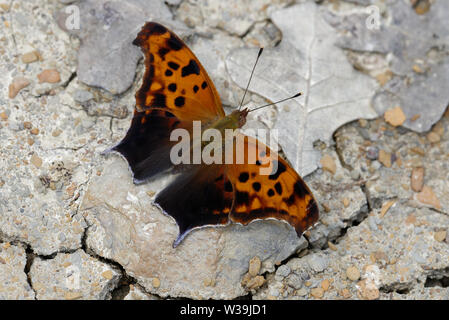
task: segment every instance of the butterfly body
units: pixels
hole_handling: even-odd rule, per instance
[[[181,173],[164,189],[157,194],[155,202],[164,212],[174,218],[179,228],[179,234],[173,245],[178,245],[188,233],[195,229],[210,226],[224,226],[231,222],[247,224],[254,220],[272,218],[283,220],[291,224],[299,235],[316,222],[319,214],[317,204],[309,188],[289,164],[274,152],[254,138],[243,135],[237,131],[230,139],[225,139],[227,129],[237,130],[245,124],[249,109],[237,110],[225,116],[218,93],[209,77],[199,61],[186,45],[172,32],[160,24],[148,22],[144,26],[133,43],[141,48],[145,56],[145,72],[141,88],[136,92],[136,108],[131,125],[124,139],[111,149],[122,154],[129,163],[135,182],[141,182],[178,167],[183,167]],[[214,129],[222,135],[223,154],[219,160],[231,160],[208,163],[203,161],[180,165],[175,164],[171,156],[171,151],[177,143],[170,138],[173,129],[183,129],[190,133],[194,133],[194,121],[201,121],[202,127],[200,137],[208,129]],[[211,143],[192,138],[190,142],[192,152],[195,146],[201,145],[203,151]],[[229,159],[229,149],[232,153]]]

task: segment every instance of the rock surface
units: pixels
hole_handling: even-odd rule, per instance
[[[0,2],[0,55],[0,217],[0,299],[156,299],[167,298],[372,299],[448,299],[449,259],[448,247],[449,185],[449,110],[439,119],[448,102],[444,79],[447,39],[444,1],[433,2],[430,7],[411,8],[406,1],[355,0],[334,2],[306,1],[291,5],[291,1],[256,1],[225,8],[218,0],[200,1],[181,0],[159,1],[28,1]],[[117,155],[102,156],[101,152],[121,140],[129,127],[135,103],[134,94],[141,84],[143,71],[139,52],[129,45],[145,19],[156,19],[167,24],[182,36],[203,63],[218,88],[227,112],[239,105],[256,53],[242,48],[267,47],[255,71],[267,73],[266,65],[288,66],[297,59],[281,50],[287,43],[297,52],[309,52],[300,46],[313,37],[308,25],[299,34],[285,17],[299,8],[311,8],[314,13],[301,21],[317,20],[316,29],[329,31],[315,36],[329,46],[311,52],[312,66],[301,56],[294,68],[319,67],[335,55],[342,64],[312,75],[319,76],[329,71],[376,84],[375,113],[367,116],[365,105],[356,104],[357,112],[346,110],[344,122],[332,112],[309,122],[311,126],[326,126],[327,139],[302,137],[308,145],[303,152],[316,156],[317,169],[304,178],[318,200],[321,215],[318,223],[300,239],[286,223],[260,220],[245,227],[238,225],[193,231],[177,249],[171,248],[178,231],[175,222],[152,205],[155,195],[172,177],[167,176],[147,184],[134,185],[125,161]],[[294,131],[301,129],[291,116],[293,102],[249,114],[246,129],[284,127]],[[365,6],[377,4],[382,14],[380,32],[349,33],[347,47],[341,38],[346,28],[363,25],[366,17]],[[344,88],[337,86],[306,95],[310,100],[335,102],[344,95],[354,98],[356,86],[351,83]],[[68,33],[59,28],[67,4],[78,6],[82,15],[82,29]],[[270,73],[283,75],[276,80],[281,99],[291,91],[297,92],[296,75],[276,66]],[[257,93],[261,86],[256,77],[243,104],[252,107],[266,103],[271,96]],[[229,69],[228,56],[236,51],[248,53],[240,60],[241,76],[234,83],[235,71]],[[410,104],[384,99],[385,109],[376,99],[387,91],[416,100]],[[406,117],[405,122],[385,121],[383,112],[399,106]],[[38,76],[45,70],[56,70],[50,81],[40,82]],[[419,35],[412,42],[400,41],[409,39],[404,27]],[[383,20],[404,11],[407,19]],[[375,120],[362,119],[343,125],[346,121],[362,116],[369,118],[378,114]],[[328,127],[327,121],[343,124],[337,129]],[[440,38],[427,37],[428,30],[437,32]],[[435,92],[419,89],[421,85],[434,87]],[[413,109],[415,103],[429,112]],[[248,8],[260,9],[246,15]],[[318,86],[333,83],[316,81]],[[290,156],[285,148],[280,153]]]

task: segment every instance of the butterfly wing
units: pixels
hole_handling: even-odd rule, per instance
[[[173,217],[177,223],[179,230],[179,234],[173,245],[175,247],[180,243],[189,232],[197,228],[208,226],[215,226],[226,225],[229,221],[228,217],[232,207],[233,199],[233,191],[231,183],[228,181],[224,172],[225,167],[221,165],[192,165],[189,171],[181,174],[169,185],[156,196],[155,203],[161,207],[165,213]]]
[[[274,218],[286,221],[292,225],[299,236],[318,220],[319,212],[317,204],[310,190],[301,178],[292,167],[275,152],[254,138],[240,134],[236,139],[242,139],[243,143],[244,160],[242,164],[227,164],[227,176],[233,185],[234,193],[234,203],[230,219],[235,222],[246,224],[256,219]],[[234,154],[238,154],[237,143],[234,147]]]
[[[145,56],[145,65],[146,69],[141,88],[136,92],[136,105],[142,110],[153,107],[167,108],[182,120],[189,120],[211,119],[225,116],[218,93],[207,73],[197,58],[182,40],[162,25],[152,22],[148,22],[144,26],[133,43],[141,48]]]
[[[148,22],[144,26],[133,43],[141,48],[145,57],[145,72],[142,84],[136,95],[136,108],[131,126],[123,140],[111,150],[120,152],[127,160],[133,173],[135,182],[139,182],[152,177],[173,167],[170,157],[170,151],[175,142],[170,141],[170,134],[174,128],[182,128],[191,132],[192,120],[200,120],[204,123],[211,122],[224,115],[220,99],[213,83],[199,61],[185,43],[172,32],[160,24]]]

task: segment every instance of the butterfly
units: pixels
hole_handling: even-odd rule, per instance
[[[122,141],[110,149],[121,154],[127,161],[132,172],[135,183],[140,183],[166,172],[173,171],[178,174],[172,182],[157,194],[154,203],[166,214],[174,218],[179,228],[179,234],[172,246],[178,246],[186,235],[193,230],[208,226],[223,226],[233,222],[245,225],[254,220],[272,218],[286,221],[292,225],[299,236],[318,220],[319,212],[317,203],[310,190],[301,178],[290,165],[273,151],[256,139],[237,132],[231,141],[231,148],[234,152],[232,160],[236,160],[238,139],[243,147],[243,161],[232,161],[223,164],[211,163],[184,164],[176,165],[171,160],[171,151],[177,142],[170,139],[171,132],[176,129],[183,129],[192,132],[194,121],[201,121],[203,127],[220,130],[241,128],[245,123],[249,109],[237,110],[228,115],[224,112],[219,95],[213,83],[198,59],[182,40],[172,32],[162,25],[154,22],[147,22],[138,34],[133,44],[140,47],[144,55],[145,70],[141,87],[136,93],[136,106],[130,127]],[[260,174],[261,168],[265,168],[270,173],[264,175]],[[196,143],[192,140],[191,147]]]

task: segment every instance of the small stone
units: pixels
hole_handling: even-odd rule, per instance
[[[412,122],[417,120],[422,116],[420,114],[416,114],[411,117],[413,118],[410,118],[410,122],[411,120]]]
[[[30,136],[27,140],[27,142],[31,147],[34,143],[34,138],[33,140]]]
[[[447,231],[445,230],[441,230],[443,231],[439,231],[435,232],[434,237],[435,240],[439,242],[443,242],[446,238],[447,234]]]
[[[261,268],[261,260],[258,258],[260,257],[254,256],[249,262],[249,268],[248,273],[252,276],[254,277],[257,276]]]
[[[160,286],[160,279],[156,277],[152,279],[152,286],[155,288],[159,288]]]
[[[23,77],[15,77],[9,86],[9,98],[11,99],[15,98],[20,91],[21,90],[26,87],[30,84],[30,82],[27,78]]]
[[[388,70],[384,72],[380,74],[379,73],[376,77],[376,79],[382,87],[383,86],[393,77],[393,74],[391,70]]]
[[[275,275],[278,277],[284,278],[288,276],[291,272],[291,268],[287,265],[280,265],[276,271]]]
[[[441,137],[436,133],[432,131],[427,135],[427,140],[431,143],[436,143],[440,141]]]
[[[108,271],[104,271],[102,274],[102,275],[105,279],[110,280],[113,278],[113,274],[111,270],[106,270]]]
[[[1,112],[0,114],[0,118],[4,121],[6,121],[8,118],[8,114],[5,112]]]
[[[62,132],[62,130],[60,129],[56,129],[52,132],[52,136],[54,137],[58,137]]]
[[[428,205],[437,209],[441,209],[441,204],[439,200],[432,189],[428,186],[424,186],[421,192],[415,195],[417,200],[422,203],[426,205]]]
[[[334,250],[332,251],[337,251],[337,247],[333,243],[329,241],[328,244],[329,249]]]
[[[416,64],[412,66],[412,70],[416,73],[417,73],[421,74],[425,72],[419,65]]]
[[[397,107],[388,110],[384,113],[384,117],[385,121],[393,126],[398,126],[402,125],[405,121],[406,117],[401,107],[397,105]]]
[[[36,153],[32,153],[34,154],[32,155],[30,161],[36,168],[40,168],[42,165],[42,160]]]
[[[372,285],[367,285],[367,280],[362,280],[358,282],[357,286],[359,289],[360,294],[362,298],[369,300],[374,300],[379,298],[380,294],[379,289]]]
[[[415,167],[417,168],[413,168],[411,175],[411,187],[414,192],[421,192],[424,185],[424,172],[425,172],[423,167]]]
[[[366,149],[366,157],[371,160],[377,160],[379,156],[379,149],[376,147],[371,146]]]
[[[330,281],[328,279],[324,279],[321,283],[321,286],[325,292],[326,291],[329,289],[330,285]]]
[[[379,153],[379,162],[383,164],[385,167],[390,168],[392,164],[391,163],[391,153],[388,152],[384,150],[380,150]]]
[[[302,289],[297,290],[296,294],[299,296],[306,296],[308,292],[306,288],[300,288]]]
[[[346,268],[346,274],[347,278],[353,281],[357,281],[360,277],[360,272],[357,267],[353,266]]]
[[[316,298],[318,298],[318,299],[323,297],[324,293],[324,292],[323,288],[319,287],[311,289],[311,295]]]
[[[303,281],[301,277],[296,274],[291,274],[287,279],[287,284],[291,287],[295,289],[299,289],[302,287],[303,283]]]
[[[251,290],[256,289],[260,287],[264,284],[265,280],[265,278],[264,277],[259,275],[249,280],[246,286],[247,286],[247,288]]]
[[[26,120],[23,124],[24,128],[27,129],[31,129],[32,127],[32,123],[27,121]]]
[[[32,52],[28,52],[22,55],[21,58],[22,62],[28,64],[39,60],[39,53],[38,55],[37,51],[30,51]]]
[[[53,69],[48,69],[44,70],[37,76],[39,80],[40,83],[46,82],[49,83],[56,83],[60,82],[61,78],[60,79],[60,74],[57,70]]]
[[[39,133],[39,129],[38,128],[34,128],[30,130],[30,133],[34,135],[38,135]]]
[[[349,198],[344,198],[342,201],[343,204],[346,209],[349,205],[350,203],[350,202]]]
[[[346,288],[342,289],[339,293],[344,299],[348,299],[351,298],[352,295],[351,295],[350,291]]]
[[[328,266],[329,262],[329,259],[325,256],[323,256],[318,254],[314,254],[309,256],[308,263],[311,269],[312,269],[316,272],[321,272],[325,270]]]
[[[321,158],[320,162],[322,166],[323,170],[330,172],[333,176],[335,174],[336,170],[336,165],[334,160],[332,156],[326,154]]]
[[[397,201],[393,200],[389,200],[391,201],[384,202],[381,209],[380,216],[382,219],[384,216],[393,205]]]

